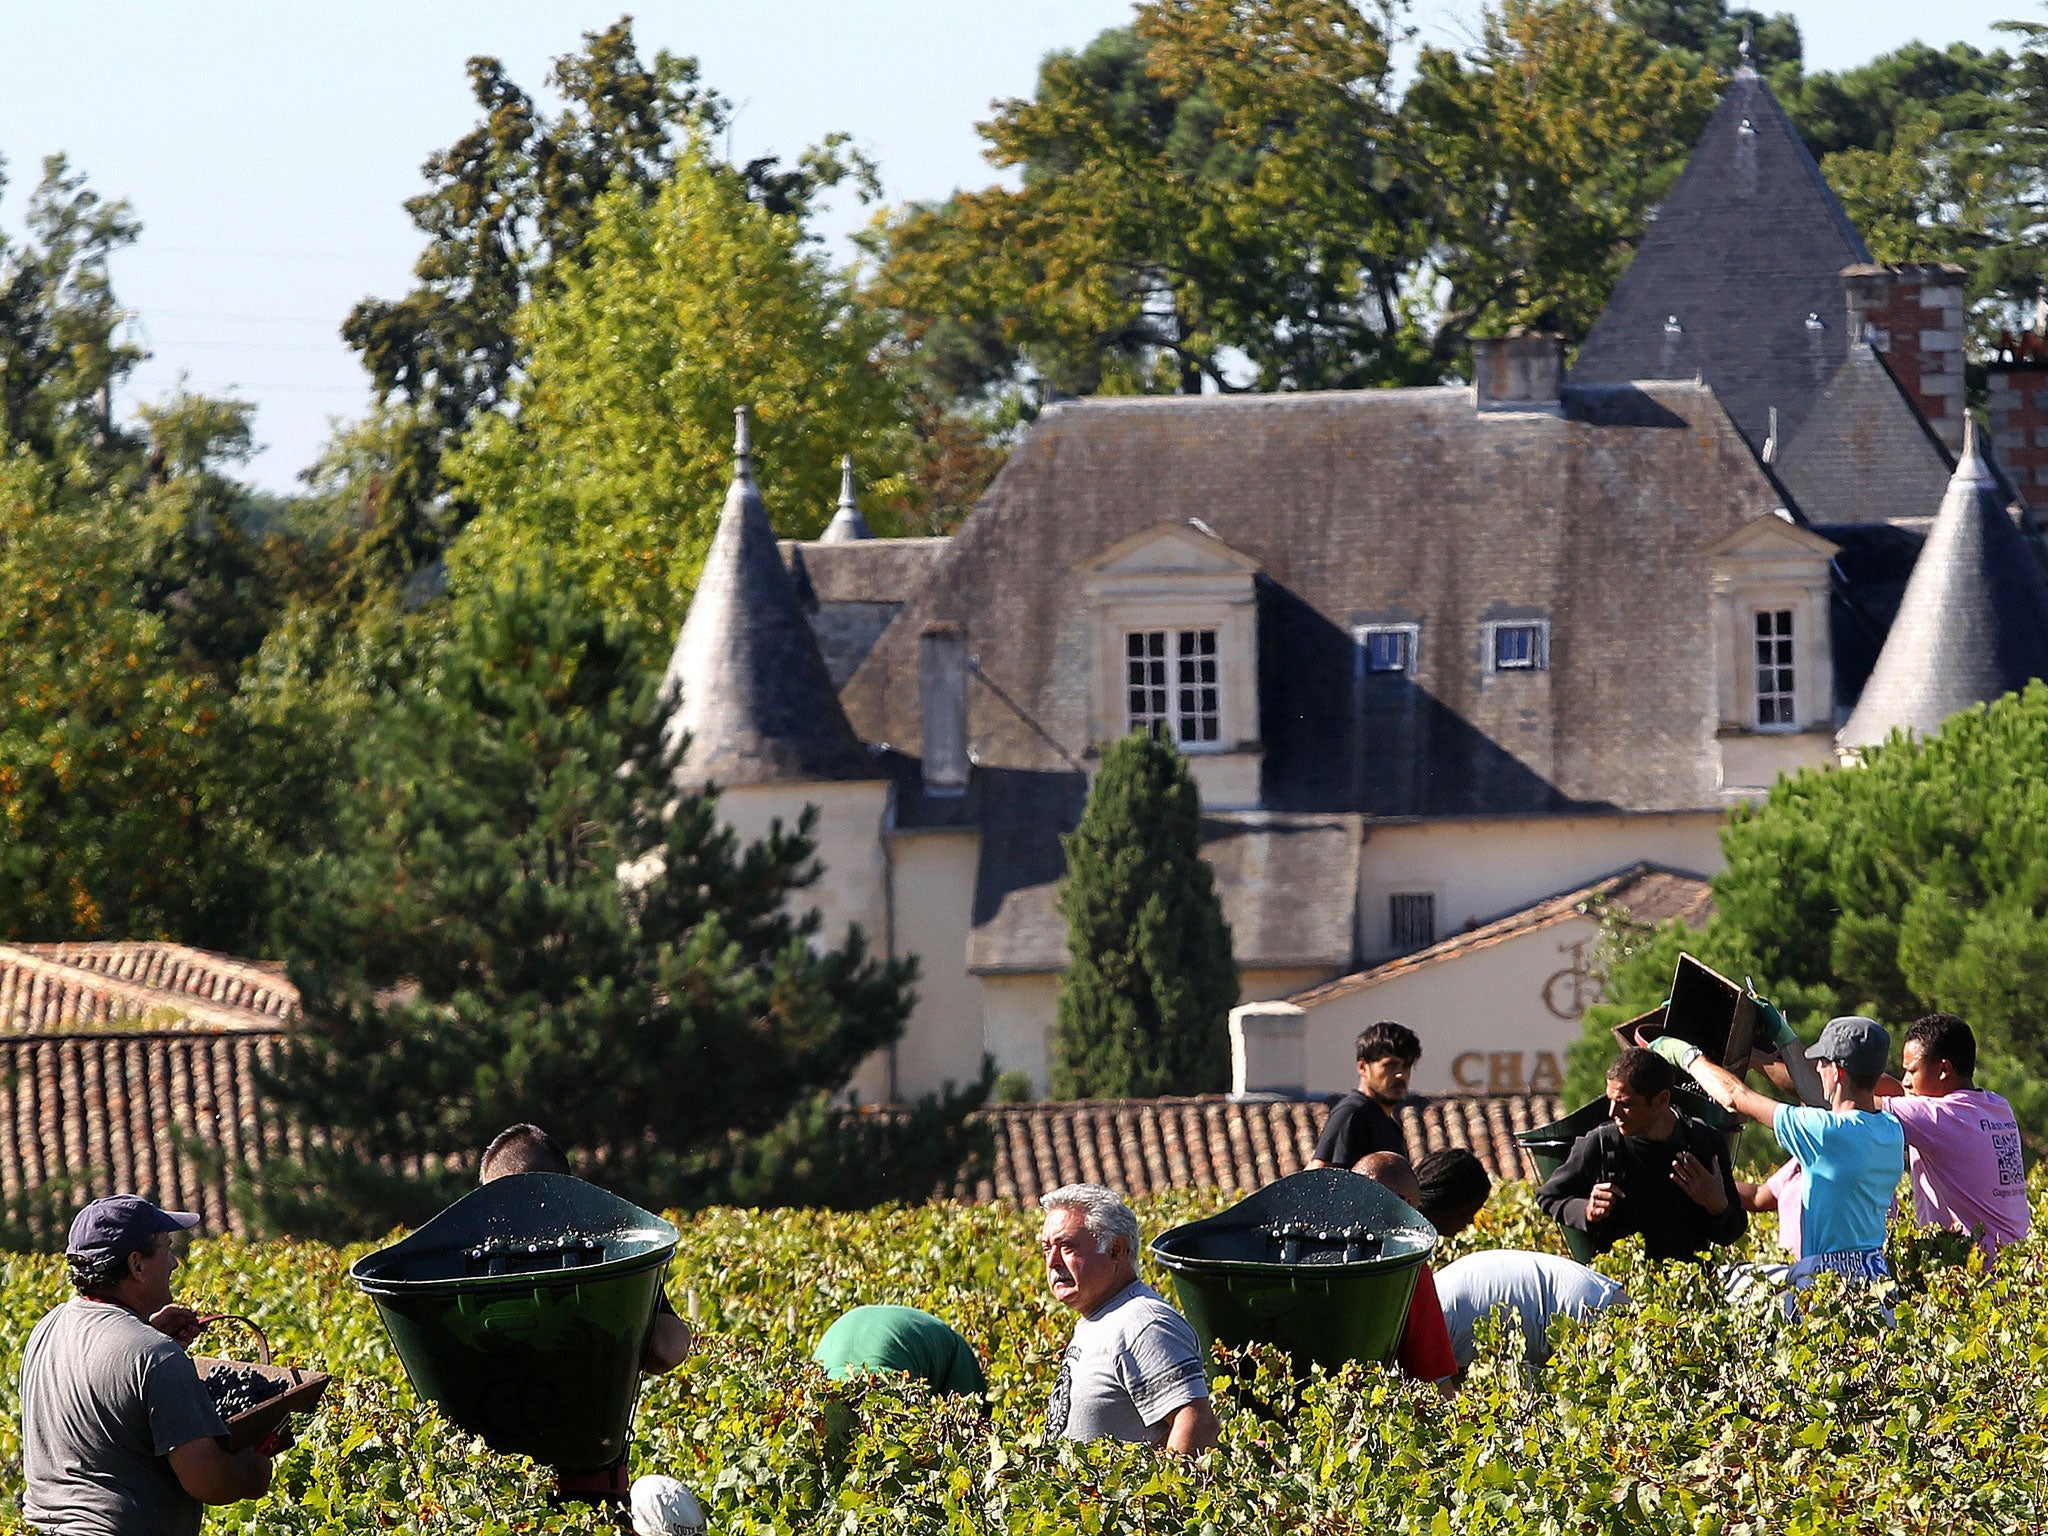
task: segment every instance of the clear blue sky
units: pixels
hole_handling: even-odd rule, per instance
[[[138,337],[155,355],[138,374],[128,400],[157,398],[185,374],[193,387],[259,402],[257,482],[286,490],[326,437],[328,418],[356,414],[367,400],[360,369],[336,337],[340,319],[361,296],[403,293],[418,243],[400,204],[420,188],[419,164],[473,124],[463,65],[472,54],[497,54],[521,83],[537,89],[550,59],[629,8],[624,0],[355,0],[327,6],[231,0],[0,0],[0,148],[10,180],[0,222],[14,230],[43,155],[64,151],[103,194],[128,198],[145,225],[142,241],[116,268],[119,295],[138,312]],[[992,179],[973,129],[996,97],[1028,94],[1045,51],[1078,45],[1130,15],[1130,0],[653,0],[631,8],[644,53],[661,47],[700,58],[706,82],[740,105],[732,155],[792,154],[832,130],[847,130],[881,165],[889,200],[935,197]],[[1809,68],[1843,68],[1909,41],[1995,43],[1994,20],[2044,12],[2025,0],[1798,0],[1764,4],[1762,10],[1790,9],[1803,24]],[[1427,40],[1456,44],[1469,36],[1477,0],[1420,0],[1411,17]],[[846,207],[829,222],[839,233],[866,215]]]

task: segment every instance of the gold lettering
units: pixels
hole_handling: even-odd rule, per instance
[[[1556,1053],[1547,1051],[1535,1052],[1535,1064],[1527,1083],[1527,1091],[1534,1093],[1556,1093],[1561,1089],[1562,1083],[1561,1067]]]
[[[1495,1052],[1490,1055],[1488,1061],[1489,1070],[1487,1090],[1489,1094],[1519,1093],[1523,1090],[1523,1052]]]
[[[1475,1065],[1485,1060],[1481,1052],[1465,1052],[1455,1057],[1451,1065],[1451,1072],[1455,1085],[1467,1091],[1478,1091],[1484,1086],[1481,1081],[1467,1075],[1468,1065]]]

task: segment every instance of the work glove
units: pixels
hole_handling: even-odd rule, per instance
[[[1663,1035],[1652,1041],[1648,1048],[1654,1053],[1681,1070],[1686,1070],[1703,1054],[1699,1048],[1691,1043],[1672,1035]]]
[[[1782,1014],[1772,1002],[1758,995],[1752,990],[1750,995],[1765,1022],[1767,1038],[1782,1052],[1787,1048],[1799,1046],[1801,1042]]]

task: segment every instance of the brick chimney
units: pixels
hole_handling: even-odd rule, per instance
[[[1474,337],[1471,342],[1476,405],[1479,410],[1560,413],[1564,342],[1559,335],[1516,331],[1501,337]]]
[[[1987,391],[1993,456],[2023,500],[2040,507],[2048,498],[2048,412],[2048,337],[2027,333],[2017,337],[2003,335],[1994,358],[1987,364]]]
[[[1965,401],[1963,338],[1964,269],[1950,264],[1857,264],[1843,270],[1851,342],[1865,341],[1885,357],[1890,369],[1950,451],[1960,453],[1963,440]]]

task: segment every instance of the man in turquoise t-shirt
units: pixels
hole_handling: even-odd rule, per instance
[[[988,1389],[978,1358],[969,1343],[941,1320],[917,1308],[887,1305],[868,1305],[852,1309],[833,1323],[814,1348],[813,1357],[835,1381],[855,1372],[902,1373],[922,1380],[939,1393],[981,1395]]]
[[[1782,1147],[1799,1161],[1806,1174],[1800,1217],[1803,1256],[1788,1272],[1795,1289],[1823,1269],[1865,1282],[1888,1277],[1884,1254],[1887,1215],[1905,1166],[1905,1139],[1896,1119],[1879,1111],[1875,1092],[1889,1059],[1889,1033],[1875,1021],[1858,1015],[1832,1019],[1806,1057],[1817,1063],[1826,1108],[1789,1105],[1757,1092],[1688,1043],[1666,1036],[1651,1047],[1691,1074],[1718,1104],[1770,1127]]]

